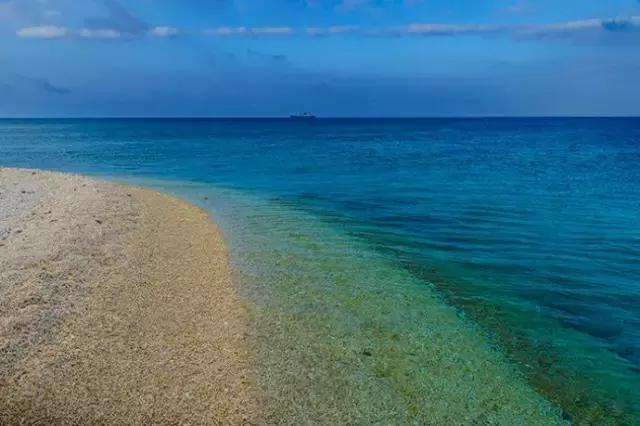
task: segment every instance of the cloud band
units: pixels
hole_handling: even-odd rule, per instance
[[[582,35],[640,33],[640,15],[631,17],[610,19],[590,19],[551,24],[502,26],[496,25],[461,25],[430,23],[417,23],[401,26],[378,27],[338,26],[299,28],[284,26],[258,27],[219,27],[206,29],[192,34],[216,37],[228,37],[249,36],[256,37],[289,36],[324,37],[346,35],[368,37],[439,37],[505,35],[517,38],[563,38]],[[64,27],[47,25],[22,28],[15,32],[17,36],[23,38],[48,39],[75,38],[112,40],[122,38],[138,37],[142,35],[160,38],[172,38],[190,33],[174,27],[164,26],[153,27],[142,34],[135,35],[110,28],[83,28],[75,31]]]

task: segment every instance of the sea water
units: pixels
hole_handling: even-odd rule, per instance
[[[64,170],[141,183],[179,195],[209,209],[223,229],[240,288],[246,296],[256,327],[252,338],[258,379],[267,396],[272,417],[298,420],[372,423],[487,422],[511,423],[518,417],[540,424],[559,418],[580,423],[637,424],[640,411],[640,167],[640,119],[394,119],[290,121],[286,120],[156,120],[0,120],[0,165]]]

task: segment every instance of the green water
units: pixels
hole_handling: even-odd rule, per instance
[[[197,184],[144,181],[147,185],[187,198],[208,209],[221,226],[230,250],[238,287],[251,313],[252,330],[250,336],[255,378],[265,396],[265,416],[269,423],[304,424],[519,424],[546,425],[563,423],[561,412],[533,389],[521,374],[483,334],[480,329],[449,306],[423,281],[346,231],[311,214],[254,196]]]

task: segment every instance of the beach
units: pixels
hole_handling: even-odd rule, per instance
[[[0,424],[220,424],[240,424],[259,421],[260,404],[251,379],[248,362],[246,309],[233,289],[226,251],[220,232],[203,210],[175,198],[148,190],[108,183],[75,175],[3,168],[0,173]]]
[[[531,380],[530,369],[545,367],[553,352],[546,358],[527,358],[517,363],[480,324],[441,295],[444,278],[434,273],[425,280],[364,238],[355,236],[345,225],[270,196],[225,187],[203,180],[170,179],[156,163],[157,179],[105,173],[101,162],[92,173],[121,185],[73,174],[2,168],[0,174],[0,424],[505,424],[568,424],[586,419],[592,423],[625,424],[613,416],[625,411],[575,399],[561,399],[547,390],[558,381],[582,394],[581,383],[566,375],[545,375],[546,388]],[[150,169],[143,160],[137,173]],[[571,403],[583,405],[580,412]]]
[[[232,241],[260,274],[254,280],[242,275],[243,266],[232,264],[220,232],[204,210],[170,195],[125,184],[108,183],[77,175],[7,168],[0,170],[1,215],[0,288],[1,311],[0,424],[365,424],[448,423],[463,419],[471,423],[522,424],[561,424],[556,408],[540,397],[502,357],[488,345],[478,330],[457,319],[455,311],[428,292],[408,298],[388,283],[408,282],[411,278],[374,260],[372,269],[361,261],[373,254],[307,218],[293,219],[285,210],[277,210],[283,223],[275,227],[264,206],[236,204],[240,229],[270,236],[268,240],[239,245],[237,238],[246,238],[231,226]],[[324,286],[353,282],[336,292],[308,286],[311,269],[331,278],[318,281]],[[338,260],[329,250],[339,246],[361,253]],[[309,258],[291,261],[286,253],[297,252],[301,242]],[[206,203],[223,196],[197,196]],[[289,241],[282,233],[297,235],[297,242]],[[395,310],[399,302],[410,311]]]

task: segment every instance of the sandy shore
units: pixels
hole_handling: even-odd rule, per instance
[[[79,176],[13,169],[0,169],[0,424],[84,424],[88,423],[113,424],[239,424],[259,421],[259,405],[248,373],[247,314],[232,286],[225,248],[220,234],[203,211],[177,199],[154,192],[102,182]]]

